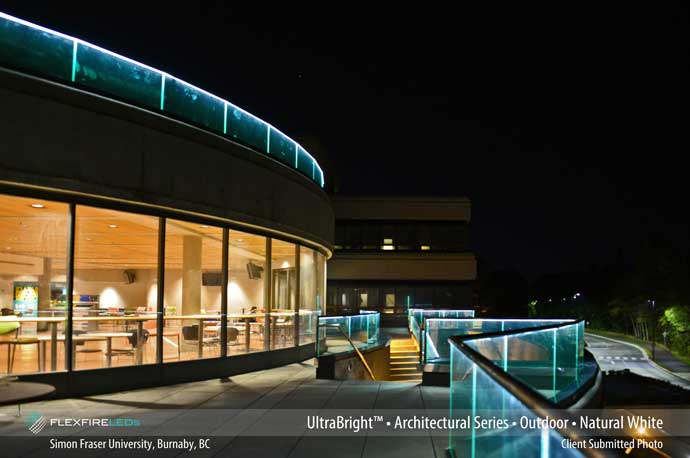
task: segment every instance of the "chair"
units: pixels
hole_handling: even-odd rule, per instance
[[[199,339],[199,326],[195,324],[196,325],[182,326],[182,332],[183,340],[187,342],[191,342],[198,343]],[[220,340],[216,337],[211,337],[207,338],[203,338],[203,344],[207,344],[211,345],[218,342]]]
[[[176,330],[172,330],[164,328],[163,333],[163,337],[175,337],[177,341],[178,360],[181,355],[180,342],[180,332]],[[157,324],[155,320],[148,320],[144,322],[144,329],[148,331],[150,337],[155,338],[157,335]]]
[[[21,331],[21,326],[19,322],[14,321],[12,322],[0,322],[0,335],[9,335],[14,332],[14,337],[4,340],[0,340],[0,344],[4,344],[8,345],[7,374],[12,373],[16,351],[16,347],[19,345],[30,345],[35,344],[37,345],[38,353],[37,363],[39,373],[42,369],[41,365],[42,357],[42,350],[40,342],[37,336],[23,337],[20,335]]]
[[[238,336],[239,336],[239,332],[236,328],[232,327],[228,327],[227,330],[227,341],[228,345],[239,345]],[[235,343],[230,343],[233,342]]]
[[[131,346],[131,348],[112,348],[109,356],[133,356],[135,355],[138,342],[138,330],[134,330],[129,332],[130,335],[126,338]],[[142,351],[144,351],[146,342],[147,342],[149,335],[149,331],[143,328],[141,340],[142,347]]]

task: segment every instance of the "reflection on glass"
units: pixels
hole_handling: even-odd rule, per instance
[[[220,312],[222,281],[222,229],[214,226],[168,219],[166,225],[165,273],[163,360],[175,359],[186,360],[220,356]]]
[[[338,316],[320,316],[318,319],[318,334],[317,357],[327,353],[338,353],[352,351],[354,346],[361,350],[377,345],[379,342],[380,312],[366,311],[358,315]]]
[[[321,273],[323,268],[322,264],[323,260],[318,252],[310,248],[301,247],[300,252],[300,274],[299,337],[300,345],[314,341],[322,297],[319,293],[321,291],[319,286],[322,281]]]
[[[584,360],[584,343],[581,337],[584,330],[584,322],[580,322],[541,330],[526,330],[517,334],[465,341],[467,345],[510,374],[524,383],[545,398],[558,403],[571,396],[596,373],[596,367],[593,362]]]
[[[322,187],[324,183],[323,174],[313,158],[295,142],[263,121],[222,99],[183,81],[140,63],[79,40],[38,27],[0,12],[0,63],[7,67],[54,79],[105,94],[150,109],[156,109],[185,121],[193,123],[214,133],[226,135],[271,156],[297,170]]]
[[[0,277],[0,374],[9,373],[19,374],[43,371],[47,372],[65,370],[64,350],[60,340],[64,340],[66,296],[65,288],[68,205],[50,201],[0,195]]]
[[[467,417],[500,418],[508,420],[508,427],[488,424],[479,429],[472,421],[467,427],[449,430],[449,449],[453,456],[464,456],[471,457],[494,456],[497,452],[502,456],[582,457],[582,453],[576,449],[561,447],[563,437],[557,429],[525,429],[513,425],[513,421],[519,422],[523,417],[532,420],[538,418],[536,414],[528,408],[512,393],[505,388],[478,364],[472,361],[454,342],[451,347],[450,416],[451,420],[460,420]]]
[[[264,349],[264,337],[266,305],[264,300],[265,282],[268,277],[266,270],[266,237],[255,235],[235,230],[230,230],[228,245],[228,347],[227,356],[254,351],[260,351]]]
[[[136,214],[84,206],[76,206],[73,321],[73,368],[78,369],[88,369],[156,363],[156,339],[151,336],[151,329],[155,329],[156,314],[158,218]]]
[[[445,365],[449,363],[450,349],[448,338],[453,336],[474,335],[492,332],[497,332],[563,323],[571,320],[541,319],[467,319],[445,318],[426,318],[424,322],[425,328],[425,340],[422,362],[427,363]]]
[[[296,265],[296,245],[273,238],[272,243],[272,278],[271,336],[271,349],[290,347],[294,346],[295,312],[297,299],[299,292],[297,288]]]

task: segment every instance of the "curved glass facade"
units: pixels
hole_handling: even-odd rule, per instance
[[[314,342],[323,303],[326,256],[312,248],[230,227],[214,219],[187,220],[178,216],[152,215],[135,205],[116,209],[41,198],[0,194],[0,374],[21,374],[85,370],[227,357],[254,352],[284,349]]]
[[[166,73],[76,38],[31,23],[0,12],[0,65],[50,79],[91,92],[105,95],[187,123],[245,145],[294,169],[319,185],[324,187],[324,175],[316,160],[298,143],[271,125],[228,101]]]

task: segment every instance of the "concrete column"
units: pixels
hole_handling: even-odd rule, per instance
[[[194,314],[199,314],[201,309],[201,295],[202,273],[201,267],[202,255],[202,239],[198,236],[183,236],[183,243],[182,282],[182,297],[181,312],[183,315]]]

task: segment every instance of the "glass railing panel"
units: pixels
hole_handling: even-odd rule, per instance
[[[493,332],[498,332],[502,330],[503,320],[479,319],[425,319],[425,341],[423,358],[422,362],[433,364],[448,364],[450,360],[450,345],[447,338],[459,335],[463,336]]]
[[[315,165],[315,167],[313,177],[314,181],[316,181],[322,188],[324,185],[324,176],[322,171],[319,167]]]
[[[32,26],[8,19],[0,13],[0,62],[9,66],[47,76],[70,81],[72,73],[72,62],[74,42],[72,39]]]
[[[318,317],[319,326],[318,335],[317,356],[326,353],[338,353],[352,350],[352,345],[361,350],[377,344],[379,337],[380,315],[377,311],[373,313],[363,313],[359,315]]]
[[[236,139],[250,146],[266,152],[268,145],[268,124],[256,117],[236,106],[228,103],[227,112],[227,116],[226,135]]]
[[[319,312],[318,311],[300,310],[299,315],[299,323],[300,345],[314,341],[316,336]]]
[[[420,327],[423,327],[425,319],[438,318],[474,318],[474,310],[436,309],[411,309],[411,314],[417,322]]]
[[[583,358],[584,352],[584,343],[580,338],[580,322],[574,324],[539,330],[527,330],[522,333],[495,337],[466,340],[467,345],[545,398],[555,402],[559,402],[572,394],[588,381],[589,377],[583,374],[586,369]],[[593,375],[592,371],[587,374]]]
[[[439,364],[449,364],[449,347],[448,338],[456,335],[460,336],[498,332],[519,329],[523,329],[546,325],[563,323],[570,320],[561,320],[545,319],[541,320],[513,319],[489,319],[455,318],[426,318],[424,343],[422,355],[422,363]]]
[[[418,346],[421,346],[421,332],[419,323],[415,317],[413,316],[411,319],[410,326],[410,330],[415,339],[416,339]]]
[[[367,342],[370,344],[377,343],[379,339],[380,321],[380,314],[375,312],[359,312],[366,316],[367,324]]]
[[[269,155],[292,167],[296,167],[296,155],[297,151],[295,142],[285,135],[272,127],[270,130],[270,139],[268,151]]]
[[[165,80],[165,87],[163,105],[164,112],[170,113],[182,119],[192,122],[197,125],[204,126],[217,133],[223,133],[224,129],[225,104],[222,100],[188,84],[180,80],[168,76]]]
[[[270,154],[277,159],[302,173],[323,187],[324,183],[323,173],[311,156],[291,139],[278,131],[271,132],[267,123],[226,101],[192,85],[145,65],[90,44],[82,40],[64,35],[0,12],[0,65],[68,83],[72,82],[84,88],[92,88],[99,93],[106,93],[116,98],[145,108],[161,110],[182,121],[189,122],[215,133],[223,134],[257,150],[264,154]]]
[[[297,153],[297,162],[296,166],[300,172],[314,179],[315,171],[314,161],[308,153],[302,147],[298,145]]]
[[[162,73],[132,61],[105,52],[87,45],[79,44],[77,48],[75,71],[75,82],[104,93],[153,109],[160,109],[161,105]]]
[[[517,421],[522,417],[532,420],[539,418],[536,414],[472,360],[453,344],[451,352],[450,409],[449,416],[454,420],[461,420],[468,417],[473,419],[477,416],[486,419],[495,417],[508,420],[508,425],[477,428],[474,422],[470,422],[467,428],[451,429],[449,435],[449,450],[453,457],[503,457],[526,456],[559,457],[579,457],[584,456],[576,449],[561,448],[562,435],[556,430],[524,429],[512,424],[512,420]]]

